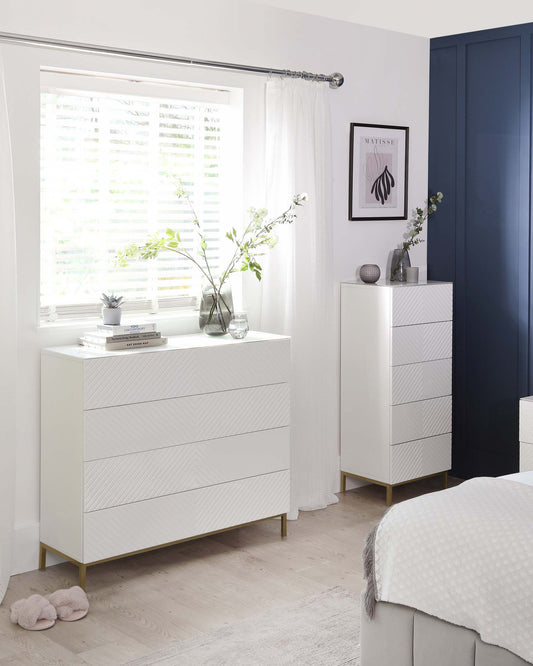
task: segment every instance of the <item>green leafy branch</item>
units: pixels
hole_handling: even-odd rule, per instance
[[[419,235],[423,229],[423,224],[437,209],[437,204],[441,203],[443,199],[443,195],[441,191],[436,194],[429,197],[425,208],[416,207],[416,216],[409,223],[406,238],[402,245],[402,255],[417,244],[424,242],[424,240]]]
[[[273,231],[277,225],[291,224],[296,218],[296,209],[307,200],[307,194],[298,194],[294,196],[289,207],[275,219],[267,220],[267,211],[263,209],[249,208],[249,222],[240,235],[234,227],[225,235],[235,246],[233,256],[225,269],[218,277],[214,276],[207,254],[208,245],[197,215],[187,193],[180,185],[176,192],[178,197],[186,200],[193,218],[193,223],[198,239],[198,249],[195,255],[184,247],[179,231],[167,227],[165,235],[159,234],[150,235],[143,244],[139,244],[134,242],[117,251],[115,259],[118,266],[127,266],[130,261],[154,259],[163,251],[171,251],[192,262],[214,289],[215,293],[219,294],[222,287],[230,275],[238,270],[253,272],[259,281],[262,277],[262,267],[257,258],[266,253],[262,250],[274,248],[278,240]]]

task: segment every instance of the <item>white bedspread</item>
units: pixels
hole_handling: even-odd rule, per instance
[[[386,514],[378,527],[375,539],[374,565],[377,600],[410,606],[452,623],[476,630],[484,641],[507,649],[533,663],[533,486],[506,479],[480,477],[465,482],[457,487],[413,499],[396,505]]]

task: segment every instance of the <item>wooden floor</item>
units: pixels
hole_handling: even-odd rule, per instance
[[[91,605],[89,616],[75,623],[57,622],[53,628],[40,632],[25,631],[9,622],[9,606],[16,600],[36,593],[44,594],[77,584],[77,569],[71,564],[62,564],[12,577],[5,600],[0,607],[0,664],[32,665],[43,664],[91,664],[96,666],[117,665],[220,626],[338,585],[357,592],[363,588],[361,554],[366,534],[385,512],[385,489],[375,486],[368,486],[339,495],[340,502],[321,511],[301,512],[299,520],[288,522],[288,539],[279,537],[280,520],[271,520],[213,536],[89,568],[87,575],[87,591]],[[441,479],[435,478],[400,487],[394,491],[394,502],[441,488]]]

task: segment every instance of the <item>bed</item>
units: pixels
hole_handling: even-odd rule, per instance
[[[361,666],[526,666],[533,663],[533,578],[529,565],[533,556],[533,471],[496,478],[472,479],[455,488],[423,496],[394,506],[370,535],[365,550],[365,572],[367,587],[364,593],[361,623]]]

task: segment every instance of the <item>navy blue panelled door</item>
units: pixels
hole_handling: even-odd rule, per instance
[[[453,281],[455,286],[453,452],[453,472],[462,477],[505,474],[518,470],[518,399],[529,394],[528,351],[529,347],[530,215],[530,159],[531,69],[533,24],[434,39],[431,43],[429,189],[445,192],[445,202],[428,225],[428,275],[430,279]]]

